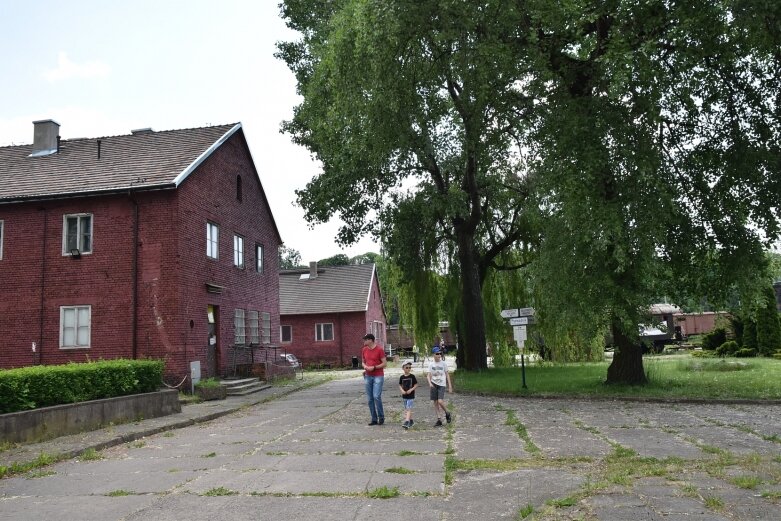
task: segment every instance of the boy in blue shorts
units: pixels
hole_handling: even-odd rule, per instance
[[[412,416],[412,411],[415,395],[415,390],[418,385],[415,375],[411,373],[412,366],[411,362],[405,362],[402,367],[404,372],[400,377],[399,382],[399,386],[402,396],[405,413],[405,420],[402,425],[404,429],[409,429],[414,423]]]

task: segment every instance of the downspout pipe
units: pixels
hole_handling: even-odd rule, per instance
[[[34,354],[33,359],[34,363],[40,364],[43,363],[43,348],[44,329],[45,307],[45,284],[46,262],[47,254],[46,250],[47,242],[48,214],[46,206],[38,209],[43,212],[43,229],[41,263],[40,288],[39,321],[39,335],[37,349],[37,354]]]
[[[133,246],[132,269],[132,282],[133,286],[132,295],[132,359],[138,359],[138,270],[139,228],[139,206],[132,190],[127,193],[133,205]]]

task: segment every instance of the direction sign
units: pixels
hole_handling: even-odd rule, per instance
[[[512,326],[522,326],[534,324],[534,316],[522,316],[524,317],[511,318],[508,323]]]
[[[515,309],[506,309],[501,311],[501,316],[504,318],[511,318],[518,317],[519,315],[519,311],[516,307]]]
[[[527,339],[526,330],[526,326],[513,326],[513,337],[516,342],[523,342]]]
[[[515,316],[532,316],[536,313],[535,312],[534,308],[528,307],[530,308],[520,308],[518,311],[518,315]]]

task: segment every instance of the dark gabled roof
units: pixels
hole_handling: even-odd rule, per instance
[[[30,157],[33,145],[0,147],[0,204],[28,200],[68,197],[142,189],[175,188],[206,158],[241,127],[241,123],[218,126],[154,132],[150,131],[116,136],[61,140],[59,152],[39,157]]]
[[[302,274],[308,276],[310,270],[292,270],[280,272],[280,315],[288,315],[351,312],[367,311],[373,275],[375,270],[375,264],[362,264],[364,265],[330,266],[318,268],[316,279],[301,279]]]

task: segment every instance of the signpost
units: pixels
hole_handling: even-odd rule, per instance
[[[525,368],[524,345],[527,338],[527,333],[526,326],[531,325],[535,323],[534,316],[535,312],[534,308],[514,308],[501,311],[501,316],[506,319],[513,328],[513,337],[520,350],[521,354],[522,382],[522,386],[525,390],[527,387],[526,383]]]

